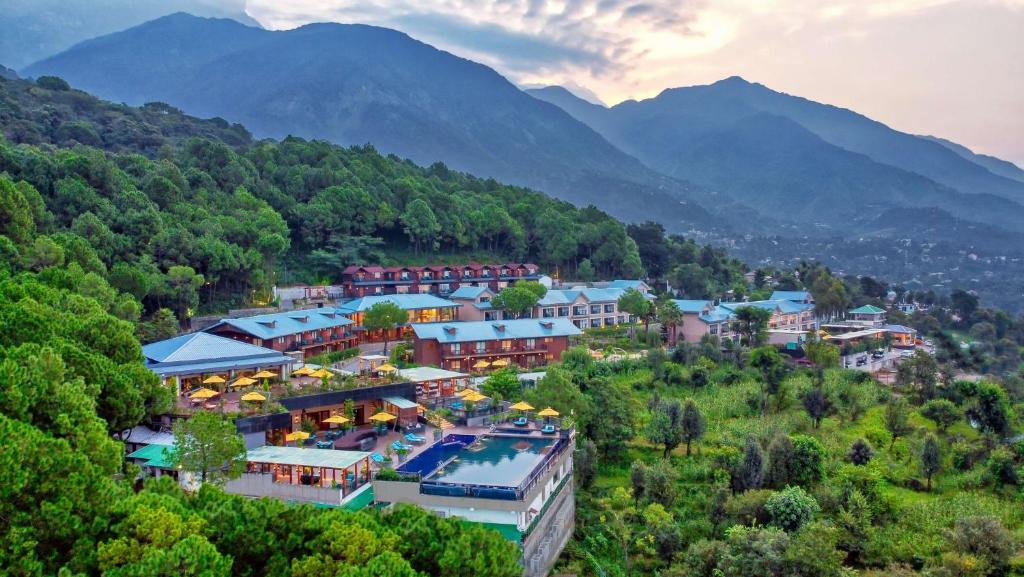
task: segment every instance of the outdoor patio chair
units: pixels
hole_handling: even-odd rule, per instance
[[[542,434],[554,434],[556,429],[555,430],[555,426],[551,424],[548,424],[543,426],[541,430]]]
[[[426,438],[413,433],[409,433],[405,435],[406,441],[416,444],[422,444],[426,442]]]
[[[371,454],[371,460],[375,463],[379,464],[383,464],[385,461],[384,457],[380,454],[375,452]]]
[[[329,449],[333,448],[334,444],[333,440],[326,440],[322,441],[316,441],[316,447],[320,449]]]
[[[395,440],[391,445],[392,449],[396,451],[403,449],[407,451],[410,451],[414,448],[410,445],[402,444],[399,440]]]
[[[518,427],[526,427],[528,424],[528,418],[524,416],[523,416],[516,418],[513,422],[514,425]]]

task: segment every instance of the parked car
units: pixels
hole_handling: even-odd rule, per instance
[[[861,356],[856,359],[856,365],[859,366],[863,366],[867,364],[868,360],[867,356]]]
[[[882,350],[876,350],[871,353],[871,357],[874,359],[880,359],[884,358],[885,354],[886,353]]]
[[[914,355],[914,351],[904,350],[906,351],[901,351],[900,356],[902,358],[907,359],[905,358],[910,358]]]

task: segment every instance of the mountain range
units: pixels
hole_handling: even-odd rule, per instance
[[[163,100],[193,115],[221,117],[247,125],[257,136],[321,138],[342,144],[365,144],[425,164],[441,161],[457,169],[542,190],[578,205],[593,204],[626,221],[657,220],[674,232],[700,231],[721,235],[900,235],[889,224],[924,214],[923,222],[907,221],[907,230],[930,230],[947,216],[967,230],[1024,233],[1024,172],[1009,162],[981,155],[946,140],[902,133],[855,112],[789,95],[734,77],[710,85],[668,89],[654,98],[607,107],[584,100],[561,87],[520,90],[492,69],[432,47],[395,30],[361,25],[313,24],[287,31],[269,31],[228,20],[176,14],[91,40],[21,70],[25,76],[56,75],[103,98],[135,104]]]
[[[456,169],[541,190],[578,205],[595,204],[625,221],[659,219],[674,231],[714,227],[717,220],[690,199],[696,188],[653,171],[559,108],[529,96],[490,68],[439,50],[394,30],[361,25],[313,24],[287,31],[268,31],[225,19],[202,18],[179,13],[85,43],[24,69],[27,76],[58,75],[74,86],[110,100],[136,104],[162,100],[196,116],[219,116],[245,125],[258,136],[281,138],[289,135],[323,139],[346,145],[372,144],[379,149],[427,165],[441,161]]]

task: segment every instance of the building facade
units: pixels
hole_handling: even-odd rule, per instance
[[[418,324],[411,325],[414,336],[414,356],[416,364],[433,366],[452,371],[470,371],[478,361],[491,362],[502,358],[522,368],[532,368],[560,360],[563,352],[570,346],[569,339],[583,332],[567,319],[518,319],[514,320]]]
[[[317,308],[277,313],[241,318],[227,318],[205,329],[206,332],[283,352],[301,351],[304,357],[351,348],[357,344],[358,338],[353,331],[354,322],[331,308]]]
[[[408,313],[408,323],[404,326],[386,330],[389,341],[408,337],[411,333],[409,328],[411,324],[455,321],[458,316],[459,304],[430,294],[394,294],[392,295],[376,295],[357,298],[341,305],[336,309],[338,313],[350,319],[354,324],[354,331],[361,342],[376,342],[384,340],[385,330],[366,331],[362,326],[366,311],[381,302],[391,302]]]
[[[817,330],[814,303],[785,299],[728,303],[724,302],[716,305],[713,301],[679,299],[673,301],[683,314],[683,321],[680,326],[671,328],[669,336],[670,342],[699,342],[707,335],[717,337],[720,341],[731,340],[737,342],[740,336],[733,330],[733,323],[737,311],[745,307],[751,306],[768,310],[771,314],[766,329],[770,331],[805,332]]]
[[[345,297],[352,298],[373,295],[404,294],[430,294],[446,296],[463,286],[485,286],[496,292],[512,283],[524,280],[537,282],[541,276],[538,265],[530,263],[481,264],[472,263],[464,265],[412,266],[396,267],[366,266],[352,265],[342,271],[342,286]]]

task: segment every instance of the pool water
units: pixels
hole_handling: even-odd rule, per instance
[[[440,482],[511,487],[517,487],[541,460],[553,443],[551,439],[535,438],[493,436],[482,438],[475,444],[460,450],[455,456],[455,460],[435,472],[429,479]]]

